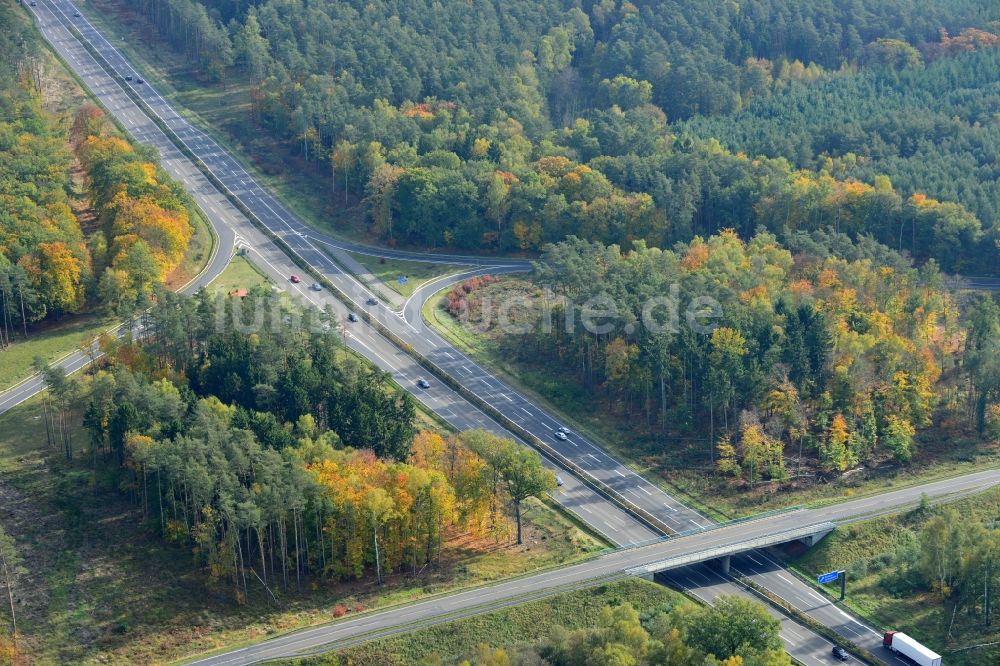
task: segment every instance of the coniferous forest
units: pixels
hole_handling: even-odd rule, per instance
[[[205,128],[253,168],[276,164],[296,176],[308,202],[287,201],[308,222],[375,245],[532,259],[531,275],[475,278],[453,284],[438,308],[455,316],[438,322],[462,349],[556,411],[567,422],[712,519],[879,487],[888,477],[920,481],[996,463],[1000,434],[1000,308],[996,294],[968,290],[966,278],[1000,276],[1000,4],[995,0],[92,0],[82,10],[183,114],[217,102],[234,121]],[[165,288],[188,264],[202,228],[191,197],[160,166],[155,152],[132,141],[94,104],[54,112],[45,69],[54,59],[14,3],[0,4],[0,354],[15,348],[34,331],[97,312],[141,325],[79,344],[92,363],[72,375],[35,359],[46,390],[22,407],[38,445],[0,454],[0,498],[22,498],[9,521],[33,537],[0,538],[12,622],[22,580],[56,600],[26,604],[31,642],[69,661],[104,648],[62,654],[62,637],[88,634],[58,618],[83,615],[69,598],[84,585],[72,557],[89,564],[95,534],[107,529],[99,502],[117,505],[130,557],[167,556],[197,582],[156,581],[161,590],[205,590],[235,633],[153,639],[174,617],[93,634],[124,636],[109,653],[161,659],[318,622],[314,593],[339,593],[334,618],[351,612],[339,602],[364,587],[376,604],[404,602],[442,589],[427,571],[440,570],[455,586],[568,563],[604,546],[544,497],[563,485],[534,451],[483,431],[449,432],[403,388],[344,344],[350,324],[291,300],[278,284],[180,297]],[[715,610],[684,605],[641,617],[626,607],[605,611],[598,624],[523,649],[524,663],[626,663],[787,663],[776,623],[747,601],[726,600]],[[898,556],[927,597],[976,618],[978,594],[996,578],[996,526],[978,518],[948,533],[955,516],[922,506],[909,519],[927,521],[921,538],[952,545],[952,559],[913,547]],[[733,623],[726,612],[763,627],[756,643],[717,644]],[[614,305],[601,330],[581,324],[583,312],[597,301]],[[503,327],[492,306],[513,296],[530,305],[512,309],[517,329]],[[14,627],[0,633],[0,662],[18,649]],[[32,529],[33,517],[59,517],[55,537]],[[121,645],[139,633],[154,646],[127,653]],[[687,320],[687,303],[713,303]],[[85,601],[99,609],[105,588]]]
[[[743,2],[376,2],[192,2],[188,0],[127,0],[211,85],[235,77],[249,81],[252,119],[315,166],[314,177],[333,184],[330,199],[361,202],[371,232],[383,241],[504,252],[537,250],[570,234],[627,248],[637,239],[662,248],[731,227],[747,239],[761,225],[776,233],[831,227],[855,237],[867,235],[920,261],[934,257],[946,271],[992,272],[996,250],[998,118],[996,8],[985,0],[904,2],[811,0],[799,3],[762,0]]]

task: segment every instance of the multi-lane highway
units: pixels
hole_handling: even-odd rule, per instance
[[[248,248],[251,259],[301,301],[322,308],[330,305],[343,322],[348,311],[363,309],[405,343],[430,360],[471,393],[491,405],[520,428],[543,441],[622,498],[614,503],[568,472],[560,472],[565,482],[554,498],[596,530],[618,545],[634,545],[654,539],[659,535],[618,505],[632,503],[678,532],[706,528],[710,522],[634,472],[583,437],[572,433],[563,442],[554,435],[561,422],[449,345],[421,322],[419,305],[432,287],[421,289],[398,315],[379,303],[367,305],[371,292],[332,261],[323,246],[397,258],[428,260],[424,254],[377,249],[343,242],[309,229],[254,180],[231,155],[206,134],[189,123],[148,83],[138,84],[139,73],[68,0],[39,0],[31,9],[44,36],[115,117],[138,141],[157,148],[166,171],[183,183],[214,226],[219,237],[219,251],[209,267],[189,288],[196,289],[216,276],[236,246]],[[347,344],[386,371],[421,402],[458,429],[478,427],[509,435],[502,427],[455,392],[435,381],[425,390],[416,381],[427,374],[417,362],[364,321],[344,324]],[[341,303],[326,291],[314,292],[302,284],[288,284],[288,275],[299,270],[289,256],[234,205],[236,201],[294,253],[348,296],[350,304]],[[489,259],[437,254],[433,259],[451,264],[465,264],[475,273],[526,270],[526,262]],[[31,380],[0,396],[0,413],[42,389],[37,380]],[[778,596],[798,598],[810,589],[799,581],[783,576],[767,582]],[[162,131],[133,98],[137,98],[213,176],[221,190],[175,145],[175,139]],[[85,365],[87,358],[73,354],[62,362],[69,371]],[[826,663],[829,655],[812,652],[806,663]],[[790,635],[785,642],[799,646],[799,639]],[[730,583],[724,588],[733,593],[737,589]]]
[[[138,78],[117,53],[82,17],[72,16],[77,11],[70,3],[39,1],[31,10],[43,35],[104,105],[138,141],[157,148],[164,168],[187,189],[212,224],[220,240],[216,260],[188,289],[195,289],[210,281],[223,269],[236,245],[248,249],[249,258],[302,302],[319,308],[332,307],[340,320],[346,322],[347,312],[365,307],[388,328],[402,332],[410,331],[401,318],[381,305],[369,306],[364,303],[373,295],[318,248],[311,231],[265,197],[261,188],[249,180],[242,191],[255,206],[268,215],[261,221],[292,250],[351,297],[353,306],[343,304],[326,291],[311,291],[306,284],[289,283],[288,275],[302,271],[281,248],[246,218],[234,205],[143,111],[122,87],[129,84],[111,75],[73,33],[86,31],[105,60],[118,62],[116,72]],[[435,381],[425,390],[416,381],[427,374],[413,358],[388,341],[373,326],[361,321],[344,325],[347,344],[393,376],[398,383],[457,429],[484,428],[509,436],[505,430],[455,392]],[[559,472],[565,483],[554,496],[559,502],[613,542],[620,545],[639,543],[658,537],[656,533],[569,473]],[[171,129],[193,137],[194,132],[180,116],[170,110],[149,84],[133,84]],[[41,382],[35,377],[0,395],[0,412],[8,410],[43,389]],[[86,365],[88,360],[84,354],[71,354],[59,364],[70,372]],[[208,152],[198,156],[207,164],[224,152],[212,142],[201,142]],[[448,256],[441,261],[473,265],[482,260],[468,257]],[[525,264],[514,262],[492,268],[493,272],[523,269]],[[219,166],[228,170],[219,180],[232,180],[232,166]],[[353,251],[367,252],[366,247],[343,244]],[[417,256],[398,252],[396,256],[410,258]]]

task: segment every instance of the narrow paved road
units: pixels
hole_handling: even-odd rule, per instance
[[[225,149],[174,111],[151,84],[137,84],[138,73],[86,18],[74,16],[76,9],[68,0],[41,0],[31,9],[44,36],[135,138],[158,149],[168,172],[182,182],[211,221],[221,239],[219,255],[192,290],[211,280],[224,266],[234,246],[247,247],[253,261],[267,271],[276,284],[285,284],[290,273],[299,272],[294,263],[235,207],[229,197],[237,199],[262,224],[349,297],[350,304],[341,303],[325,292],[314,292],[299,284],[287,284],[287,290],[304,303],[320,307],[330,305],[343,322],[348,311],[364,309],[381,323],[523,429],[547,442],[590,475],[613,488],[620,497],[652,514],[678,532],[699,531],[711,522],[636,474],[588,440],[572,433],[565,443],[554,438],[554,430],[561,425],[555,418],[450,346],[425,326],[419,316],[419,299],[412,299],[400,314],[379,304],[366,305],[372,294],[330,259],[323,245],[365,254],[426,261],[428,255],[402,251],[391,251],[344,242],[312,230],[297,219],[251,177]],[[391,374],[400,385],[458,429],[480,427],[509,435],[503,428],[456,393],[434,382],[430,389],[420,389],[416,381],[427,373],[412,359],[366,323],[348,324],[343,332],[348,345]],[[572,475],[561,470],[565,484],[553,497],[592,527],[618,545],[635,545],[653,540],[659,535]],[[502,265],[489,266],[497,260],[457,255],[433,255],[436,261],[469,266],[470,271],[502,272],[527,270],[527,262],[504,259]],[[221,182],[226,193],[220,192],[128,95],[126,85]],[[37,380],[31,380],[0,396],[0,413],[42,390]],[[774,585],[773,591],[781,597],[801,595],[809,587],[795,580]],[[63,364],[69,371],[84,366],[86,358],[69,356]],[[97,61],[82,44],[87,43],[109,67]],[[122,79],[131,75],[131,84]]]
[[[255,645],[192,661],[201,666],[240,666],[283,657],[290,657],[333,647],[340,642],[373,638],[402,630],[448,621],[451,617],[503,607],[523,597],[536,598],[546,592],[556,593],[569,587],[616,578],[631,568],[673,557],[701,552],[716,546],[732,544],[760,536],[774,534],[828,521],[843,523],[868,515],[896,510],[919,503],[923,493],[932,498],[958,495],[982,490],[1000,483],[1000,470],[992,470],[817,509],[802,510],[718,528],[645,546],[622,550],[585,562],[549,572],[463,591],[396,608],[363,614],[357,617],[271,639]],[[797,624],[784,622],[782,636],[788,650],[806,663],[833,663],[829,643]],[[730,581],[714,577],[692,583],[690,589],[700,595],[705,588],[716,588],[717,593],[729,593]],[[809,601],[810,606],[820,605],[817,601]],[[710,592],[704,598],[715,598]]]

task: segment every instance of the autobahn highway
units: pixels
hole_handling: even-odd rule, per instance
[[[554,438],[554,432],[561,424],[452,347],[420,322],[419,316],[403,321],[381,304],[369,305],[365,302],[375,295],[329,258],[320,245],[328,245],[352,251],[413,260],[428,260],[428,254],[400,251],[383,251],[341,241],[312,230],[255,181],[232,156],[213,139],[177,113],[150,83],[136,84],[140,74],[123,55],[84,17],[74,17],[75,7],[67,0],[43,0],[38,7],[53,7],[55,17],[67,29],[72,25],[120,76],[132,76],[133,83],[125,82],[222,184],[263,224],[282,239],[300,257],[327,277],[352,300],[356,309],[364,310],[418,352],[431,360],[467,389],[495,407],[520,427],[542,440],[605,484],[611,487],[673,529],[678,531],[711,524],[708,520],[692,511],[609,456],[598,447],[577,435],[562,443]],[[529,262],[477,258],[460,255],[432,255],[433,259],[443,262],[472,265],[488,265],[491,273],[530,269]],[[181,181],[190,188],[197,181],[186,175]],[[288,280],[286,274],[278,279],[278,285]],[[199,184],[195,189],[200,192],[205,184]],[[290,272],[298,270],[292,264]]]
[[[150,84],[136,84],[138,73],[86,18],[72,16],[78,10],[67,0],[39,0],[32,11],[44,36],[109,110],[136,139],[159,150],[164,168],[184,185],[212,223],[220,239],[218,254],[190,289],[202,287],[220,272],[236,246],[247,248],[251,259],[269,274],[275,284],[286,284],[289,274],[300,270],[270,238],[251,223],[230,200],[234,197],[290,249],[347,295],[352,303],[343,304],[326,291],[313,292],[303,284],[287,284],[287,290],[303,302],[320,308],[331,306],[342,322],[349,311],[363,309],[390,331],[527,432],[546,443],[618,494],[625,502],[632,503],[677,531],[706,528],[710,521],[684,505],[581,436],[572,433],[564,443],[553,437],[559,421],[446,343],[422,323],[418,307],[431,288],[427,287],[398,315],[382,305],[365,305],[372,293],[342,269],[318,246],[327,245],[360,253],[414,260],[429,260],[426,254],[378,249],[344,242],[314,231],[302,223],[263,188],[209,136],[183,119]],[[380,334],[377,329],[362,321],[345,326],[345,343],[386,371],[417,399],[459,430],[478,427],[509,435],[500,425],[452,390],[434,381],[429,389],[421,389],[415,382],[427,372],[413,359]],[[585,522],[620,546],[644,543],[660,535],[571,474],[561,471],[565,484],[553,497]],[[431,260],[465,265],[473,272],[525,271],[527,262],[487,259],[457,255],[434,255]],[[126,85],[213,174],[229,193],[223,194],[126,93]],[[42,389],[39,381],[31,380],[0,396],[0,413]],[[778,596],[797,598],[810,590],[802,581],[772,577],[768,585]],[[82,45],[85,40],[119,76],[132,75],[133,84],[115,77]],[[80,353],[66,358],[62,363],[69,371],[81,368],[89,360]],[[804,654],[806,663],[828,663],[827,642],[822,657],[815,651]],[[791,637],[785,644],[801,647],[799,638]],[[722,588],[732,593],[740,589],[730,583]]]
[[[322,309],[330,305],[341,322],[349,311],[356,309],[339,301],[326,291],[314,292],[307,285],[290,283],[287,276],[301,271],[277,245],[253,225],[172,142],[69,31],[76,9],[41,0],[32,9],[43,35],[104,105],[139,142],[157,148],[164,168],[186,188],[209,219],[221,240],[217,258],[189,289],[195,289],[211,281],[223,269],[236,245],[248,249],[250,259],[301,302]],[[344,332],[346,344],[387,372],[421,402],[457,429],[484,428],[510,437],[510,433],[449,388],[436,382],[424,390],[415,382],[427,373],[417,362],[383,337],[375,328],[360,320]],[[624,545],[648,541],[660,536],[568,472],[559,471],[565,483],[553,497],[615,544]],[[291,227],[287,221],[276,220],[272,231],[313,267],[334,282],[361,307],[372,294],[315,247],[300,227]],[[0,413],[9,409],[42,390],[41,380],[31,379],[0,395]],[[406,328],[401,318],[380,305],[371,310],[388,326]],[[71,372],[85,366],[90,360],[78,352],[64,359],[59,365]],[[515,263],[491,268],[492,272],[525,268]],[[446,262],[466,261],[464,257],[451,257]]]
[[[463,386],[502,412],[506,417],[575,462],[588,473],[621,493],[631,491],[630,499],[677,531],[711,524],[706,520],[603,452],[600,448],[576,434],[561,443],[552,436],[559,422],[423,327],[419,329],[382,305],[365,304],[374,294],[338,266],[316,243],[317,235],[272,199],[211,138],[197,138],[205,136],[174,111],[149,84],[132,84],[132,88],[175,134],[186,136],[185,144],[223,183],[238,178],[239,191],[232,193],[298,255],[325,276],[353,301],[351,309],[363,310],[420,353],[431,358]],[[71,3],[42,0],[34,7],[44,34],[51,34],[57,49],[134,136],[159,149],[166,169],[185,185],[213,223],[235,231],[236,243],[250,249],[256,262],[269,271],[277,284],[287,283],[288,275],[300,270],[238,211],[139,108],[68,31],[72,28],[84,36],[119,75],[140,76],[119,53],[84,17],[74,17],[75,8]],[[419,388],[415,381],[426,373],[364,322],[348,325],[348,342],[384,369],[392,372],[401,385],[451,423],[462,428],[466,412],[481,413],[443,387]],[[575,513],[620,545],[644,542],[659,535],[617,509],[596,515],[592,504],[583,504]],[[343,321],[348,309],[329,295],[310,291],[304,284],[289,284],[288,289],[304,301],[321,307],[331,303]],[[526,269],[524,261],[490,266],[490,272]],[[448,255],[439,261],[475,263],[469,257]],[[414,253],[396,253],[410,259],[427,256]],[[341,242],[340,246],[358,251],[359,247]]]

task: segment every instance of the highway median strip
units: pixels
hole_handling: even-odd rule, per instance
[[[884,666],[883,662],[866,650],[856,645],[836,632],[815,620],[770,591],[745,577],[737,576],[733,578],[754,595],[784,613],[799,624],[819,635],[837,646],[845,649],[864,663],[870,666]]]
[[[667,525],[651,514],[635,505],[595,477],[523,429],[500,412],[456,381],[450,375],[416,351],[363,309],[360,315],[395,345],[413,357],[419,363],[467,400],[482,410],[499,423],[552,460],[576,475],[587,485],[623,510],[630,514],[655,531],[665,536],[673,532]],[[276,244],[295,264],[308,273],[344,303],[355,303],[326,277],[307,262],[236,197],[163,121],[124,81],[110,65],[79,31],[72,29],[78,40],[112,77],[116,79],[127,94],[176,146],[249,221]]]

